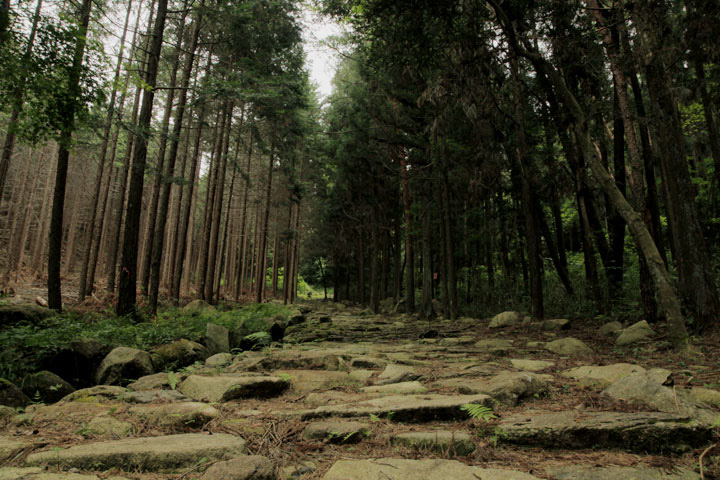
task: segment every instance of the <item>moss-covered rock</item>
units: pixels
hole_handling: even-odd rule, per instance
[[[14,384],[6,379],[0,378],[0,405],[4,405],[10,407],[23,407],[31,403],[30,398],[25,395],[20,388],[19,388]]]
[[[34,324],[55,314],[50,309],[33,304],[9,304],[0,306],[0,328],[22,322],[26,322]]]
[[[185,305],[182,309],[182,313],[185,315],[198,315],[206,313],[212,313],[216,312],[216,308],[205,301],[201,299],[197,299],[192,301]]]
[[[36,398],[45,403],[53,403],[58,401],[67,395],[75,391],[75,389],[71,384],[52,372],[44,370],[33,374],[26,375],[23,380],[21,386],[22,390],[29,398]]]
[[[94,374],[97,369],[103,360],[113,348],[104,344],[95,339],[87,338],[81,338],[70,342],[69,346],[61,350],[44,364],[43,368],[56,374],[69,382],[78,388],[82,388],[89,387],[95,384]]]
[[[170,344],[161,346],[154,349],[151,353],[153,364],[157,370],[175,370],[199,362],[204,362],[210,355],[208,349],[201,344],[184,339],[180,339]]]
[[[117,347],[110,352],[102,362],[96,373],[95,378],[98,384],[110,385],[127,384],[131,380],[154,373],[154,369],[150,355],[146,352],[137,349],[126,347]]]

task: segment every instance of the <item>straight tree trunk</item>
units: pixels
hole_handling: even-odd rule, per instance
[[[235,295],[236,300],[239,300],[241,294],[244,290],[247,270],[247,252],[249,243],[248,238],[248,233],[246,228],[247,220],[247,209],[250,187],[251,167],[254,133],[251,127],[249,141],[245,182],[245,188],[243,196],[240,240],[241,244],[240,249],[240,255],[237,267],[238,267],[237,274],[238,277],[236,286]]]
[[[259,245],[257,249],[258,256],[256,290],[256,303],[262,303],[264,299],[264,293],[266,281],[265,276],[265,269],[267,238],[271,203],[271,199],[275,149],[275,139],[271,137],[271,147],[269,159],[268,176],[266,191],[265,208],[263,218],[262,232],[259,239]]]
[[[140,219],[148,138],[149,138],[155,87],[167,12],[167,0],[157,0],[157,12],[144,80],[145,86],[138,125],[139,132],[136,137],[130,180],[121,263],[116,312],[119,316],[134,314],[136,310],[136,299],[137,261]]]
[[[48,273],[47,285],[48,289],[48,305],[50,309],[62,311],[61,280],[61,268],[63,217],[70,149],[72,144],[72,136],[75,126],[75,115],[79,106],[78,102],[80,94],[80,79],[92,6],[92,0],[83,0],[79,13],[79,29],[74,49],[73,62],[69,73],[68,84],[69,90],[66,97],[60,100],[59,108],[63,119],[60,132],[58,155],[49,238]]]
[[[409,185],[407,173],[407,162],[403,151],[399,151],[400,171],[402,190],[404,215],[405,219],[405,262],[407,266],[406,283],[406,311],[409,313],[415,313],[415,290],[414,267],[414,260],[412,238],[412,219],[410,195]]]
[[[90,204],[91,212],[89,224],[89,234],[83,247],[83,258],[79,283],[78,301],[82,302],[86,296],[90,294],[93,286],[92,279],[88,285],[88,274],[91,258],[91,252],[95,239],[101,236],[101,225],[97,225],[98,212],[103,217],[105,207],[104,203],[98,205],[105,172],[107,150],[111,135],[112,122],[115,111],[117,88],[120,77],[126,38],[132,6],[132,0],[129,0],[120,43],[120,48],[116,65],[112,88],[102,142],[94,194]],[[110,184],[109,177],[106,185]],[[111,163],[108,168],[113,168]]]

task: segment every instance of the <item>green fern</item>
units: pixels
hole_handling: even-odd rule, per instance
[[[168,382],[171,389],[171,390],[175,390],[177,386],[179,379],[177,375],[173,372],[168,372]]]
[[[269,333],[264,331],[259,331],[261,332],[256,332],[245,336],[245,340],[246,339],[250,341],[259,341],[268,340],[272,337]]]
[[[497,418],[497,416],[493,414],[492,408],[479,404],[465,404],[460,407],[462,411],[467,412],[470,417],[474,419],[486,422]]]

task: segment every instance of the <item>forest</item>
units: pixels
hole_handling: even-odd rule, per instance
[[[295,302],[299,294],[351,302],[377,312],[384,306],[425,319],[487,316],[514,308],[540,320],[550,316],[639,319],[666,324],[674,348],[685,349],[693,335],[716,335],[719,323],[720,222],[719,55],[714,26],[720,24],[720,6],[712,0],[452,1],[324,0],[303,4],[288,0],[233,0],[3,1],[0,13],[0,226],[2,289],[7,295],[41,284],[50,309],[97,304],[139,319],[196,297],[210,303]],[[321,99],[309,77],[300,17],[310,11],[344,26],[344,33],[327,41],[340,58],[331,95]]]

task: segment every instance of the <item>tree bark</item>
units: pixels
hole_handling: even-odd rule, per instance
[[[136,313],[136,297],[137,261],[140,218],[148,138],[149,138],[155,87],[167,12],[167,0],[157,0],[157,12],[144,80],[145,86],[138,125],[139,132],[136,137],[130,180],[120,272],[116,313],[120,316]]]
[[[79,28],[73,54],[73,61],[69,74],[68,82],[69,90],[66,98],[61,99],[59,107],[63,120],[61,127],[58,153],[49,238],[48,271],[48,307],[58,311],[62,311],[61,280],[61,262],[62,250],[63,218],[69,157],[75,123],[75,115],[79,106],[78,101],[80,94],[80,79],[84,54],[87,41],[87,33],[92,7],[92,0],[83,0],[79,14]]]

